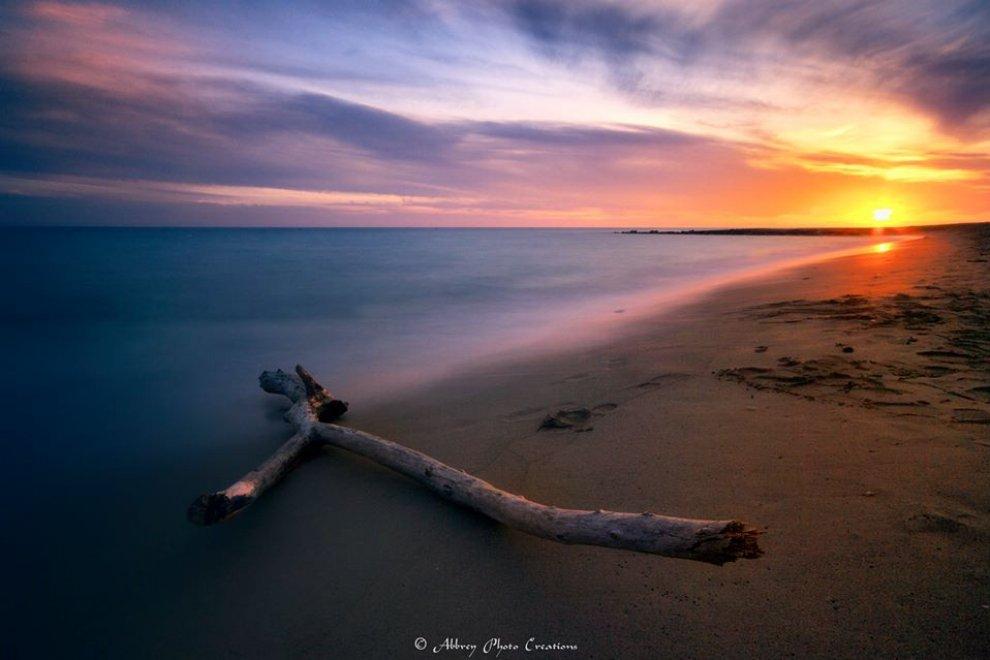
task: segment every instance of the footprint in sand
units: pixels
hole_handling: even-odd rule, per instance
[[[925,357],[937,358],[953,360],[970,360],[973,356],[962,352],[949,350],[926,350],[924,351],[918,351],[917,355]]]
[[[973,387],[968,390],[970,393],[986,399],[990,400],[990,385],[982,385],[980,386]]]
[[[619,407],[614,403],[605,403],[597,405],[590,409],[586,407],[572,406],[562,408],[552,414],[547,415],[541,423],[538,430],[567,429],[577,432],[588,432],[593,430],[592,421],[597,417],[601,417]]]
[[[905,528],[910,532],[935,533],[942,533],[953,534],[969,530],[969,526],[952,517],[932,511],[926,511],[910,517],[905,522]]]
[[[968,408],[958,408],[953,410],[953,422],[971,424],[990,424],[990,413],[982,409]]]
[[[660,388],[670,383],[681,381],[690,378],[690,374],[672,372],[659,374],[650,379],[635,386],[635,387],[645,389],[655,389]]]

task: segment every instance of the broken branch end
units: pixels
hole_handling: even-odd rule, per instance
[[[245,508],[255,499],[247,495],[229,497],[224,491],[200,495],[190,506],[187,511],[187,519],[192,523],[203,526],[207,526],[228,520]]]

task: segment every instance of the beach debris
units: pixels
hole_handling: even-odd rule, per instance
[[[990,288],[986,289],[987,273],[980,269],[969,269],[963,279],[934,283],[923,281],[905,287],[905,291],[879,296],[852,294],[821,300],[802,299],[771,302],[747,308],[739,316],[763,323],[827,323],[827,335],[870,338],[883,337],[891,341],[876,354],[884,360],[858,358],[861,352],[848,343],[830,341],[837,350],[831,355],[823,353],[809,359],[780,357],[774,366],[752,364],[712,370],[718,378],[743,384],[755,390],[769,390],[842,406],[853,404],[888,411],[891,415],[924,417],[969,425],[990,424]],[[871,330],[883,328],[883,334],[872,334]],[[981,240],[990,242],[990,231]],[[966,404],[966,410],[952,407]],[[899,327],[907,332],[891,332]]]
[[[843,405],[848,402],[853,401],[867,407],[885,407],[894,406],[921,407],[930,406],[929,402],[918,397],[908,398],[909,392],[904,389],[904,379],[899,379],[895,382],[881,371],[873,370],[877,363],[851,360],[838,356],[827,356],[820,358],[801,360],[785,356],[778,359],[776,367],[743,367],[716,370],[715,376],[721,379],[743,384],[755,390],[766,390],[795,395],[810,400],[822,399]]]
[[[921,330],[946,322],[940,309],[927,304],[920,298],[900,293],[887,298],[875,300],[856,294],[822,300],[788,300],[758,305],[747,309],[747,315],[760,320],[790,323],[810,320],[859,322],[868,327],[887,326],[901,326],[910,330]]]
[[[560,543],[594,545],[693,560],[719,565],[741,559],[756,559],[763,554],[757,543],[762,531],[738,520],[690,519],[643,513],[565,509],[541,504],[500,489],[483,480],[402,445],[356,429],[331,423],[347,410],[347,404],[333,397],[308,371],[298,364],[294,375],[280,370],[262,372],[259,379],[262,390],[287,397],[292,405],[283,416],[294,428],[295,434],[258,467],[227,488],[199,496],[188,509],[187,518],[195,524],[210,525],[233,518],[280,481],[303,460],[328,447],[344,449],[407,476],[442,497],[520,531]]]
[[[761,345],[757,346],[754,350],[755,353],[763,353],[767,351],[769,346]]]

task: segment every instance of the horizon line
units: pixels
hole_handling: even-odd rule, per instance
[[[728,232],[751,231],[781,232],[792,231],[811,232],[818,231],[829,232],[879,230],[935,229],[969,225],[990,224],[990,219],[982,220],[967,220],[941,223],[913,224],[888,224],[828,226],[715,226],[661,226],[570,226],[566,225],[554,226],[526,225],[497,226],[477,225],[413,225],[409,226],[393,225],[284,225],[154,224],[149,225],[131,224],[12,224],[0,223],[0,229],[226,229],[251,229],[268,230],[291,229],[322,230],[345,229],[418,230],[609,230],[617,232],[680,231],[709,232]]]

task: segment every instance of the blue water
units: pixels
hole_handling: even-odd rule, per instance
[[[630,236],[591,230],[302,230],[58,229],[4,231],[2,266],[5,286],[0,316],[18,357],[69,371],[52,377],[81,379],[181,377],[197,369],[252,376],[262,367],[305,362],[351,396],[378,394],[405,379],[421,379],[552,333],[571,336],[593,319],[651,297],[636,294],[674,292],[693,283],[774,262],[862,244],[865,239],[829,237],[676,237]]]
[[[276,404],[256,388],[260,369],[305,364],[344,398],[361,402],[500,354],[613,332],[619,307],[630,318],[670,293],[767,265],[860,245],[867,239],[831,237],[672,237],[620,235],[598,230],[374,230],[0,229],[0,311],[6,372],[2,380],[3,420],[5,566],[10,568],[0,647],[16,654],[46,652],[90,656],[190,652],[182,643],[204,616],[215,616],[241,575],[263,570],[258,565],[230,567],[230,561],[274,524],[262,511],[207,533],[185,523],[184,510],[194,494],[226,484],[259,461],[286,435]],[[288,592],[257,606],[290,611],[293,596]],[[238,611],[239,634],[250,637],[258,622]]]

